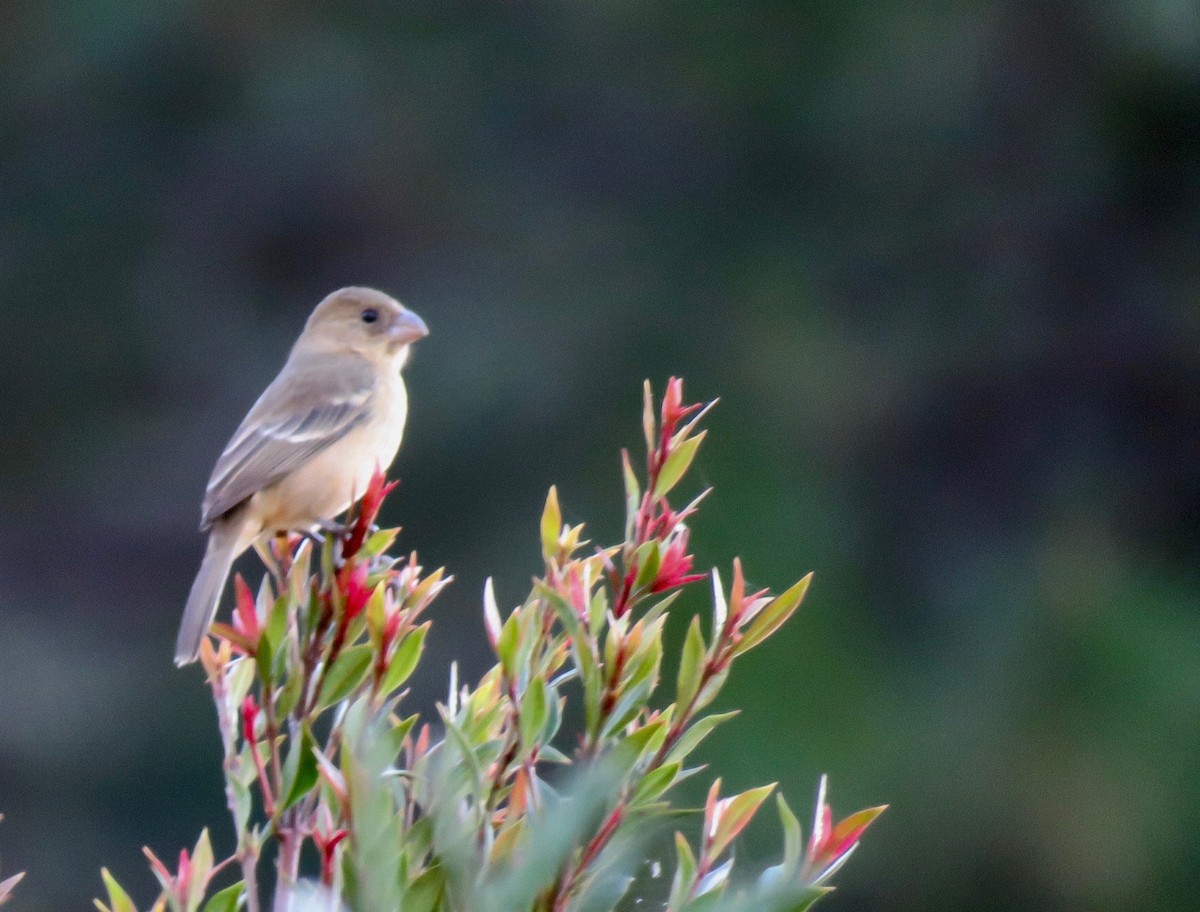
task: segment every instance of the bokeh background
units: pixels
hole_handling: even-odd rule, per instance
[[[0,871],[29,870],[13,909],[89,908],[105,863],[146,900],[155,890],[138,847],[173,853],[208,823],[226,841],[212,713],[197,671],[172,669],[174,627],[203,544],[194,526],[208,468],[322,294],[345,283],[377,284],[407,301],[434,329],[410,365],[411,422],[386,520],[406,526],[402,542],[459,578],[442,603],[415,700],[440,695],[450,658],[474,676],[486,662],[477,606],[483,577],[495,573],[503,602],[519,600],[537,566],[536,522],[547,485],[559,484],[567,516],[607,540],[620,528],[619,446],[637,446],[641,379],[683,374],[695,398],[721,397],[694,481],[716,486],[693,535],[706,566],[742,554],[752,583],[781,587],[812,568],[817,580],[803,611],[733,678],[727,703],[745,710],[703,755],[736,789],[776,778],[797,807],[808,806],[819,773],[831,774],[835,810],[891,802],[826,906],[834,911],[1194,909],[1200,889],[1200,610],[1200,6],[1178,0],[1039,0],[922,4],[888,0],[498,2],[87,0],[48,4],[10,0],[0,30],[0,804]],[[762,825],[743,850],[766,858],[778,833]]]

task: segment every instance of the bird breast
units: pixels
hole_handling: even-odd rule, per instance
[[[370,403],[368,417],[342,438],[320,452],[275,485],[255,494],[264,532],[310,528],[319,521],[331,519],[344,511],[364,493],[375,471],[388,469],[401,443],[407,415],[407,397],[402,378],[396,373],[382,379]]]

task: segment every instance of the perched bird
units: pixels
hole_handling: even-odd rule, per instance
[[[233,560],[260,536],[290,531],[310,530],[346,510],[365,491],[372,473],[391,464],[401,442],[407,413],[407,392],[400,372],[412,344],[429,333],[421,318],[381,291],[350,286],[334,292],[317,305],[278,376],[255,403],[217,461],[202,504],[201,530],[210,532],[207,549],[186,604],[176,644],[175,663],[180,666],[196,660],[202,640],[215,615]]]

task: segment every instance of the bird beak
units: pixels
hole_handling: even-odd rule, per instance
[[[424,321],[412,311],[406,310],[398,316],[388,329],[387,333],[392,341],[402,344],[408,344],[416,341],[428,335],[429,331]]]

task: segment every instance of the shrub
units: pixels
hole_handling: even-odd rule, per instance
[[[779,595],[748,591],[736,558],[728,589],[713,570],[711,619],[690,618],[673,682],[663,683],[664,625],[681,590],[710,577],[694,571],[688,525],[705,495],[676,510],[672,498],[706,434],[696,427],[708,408],[683,404],[681,380],[670,380],[657,415],[647,383],[643,421],[647,452],[644,480],[623,452],[626,517],[623,542],[590,547],[580,526],[564,525],[553,487],[539,523],[543,572],[520,605],[505,613],[489,579],[483,593],[483,623],[497,663],[472,687],[460,683],[452,667],[449,694],[433,722],[404,713],[405,683],[418,665],[431,625],[427,609],[450,581],[441,569],[426,573],[415,556],[390,556],[398,530],[372,526],[391,485],[378,475],[342,531],[313,540],[292,536],[259,549],[267,571],[255,592],[239,576],[231,624],[215,624],[201,654],[224,748],[225,795],[238,839],[231,855],[217,862],[206,830],[173,868],[145,850],[162,889],[153,909],[218,912],[262,909],[261,867],[273,858],[272,908],[423,912],[607,912],[627,897],[649,840],[682,813],[671,801],[676,785],[704,769],[688,762],[705,736],[735,714],[708,712],[738,658],[770,637],[795,612],[809,585],[808,575]],[[785,837],[782,862],[750,880],[734,873],[733,843],[774,790],[772,785],[723,796],[719,778],[709,787],[698,845],[676,832],[674,875],[660,887],[668,912],[700,912],[721,903],[798,912],[815,902],[882,807],[861,811],[834,825],[821,780],[813,825],[804,844],[800,825],[782,796],[774,796]],[[134,903],[106,870],[104,912],[133,912]]]

